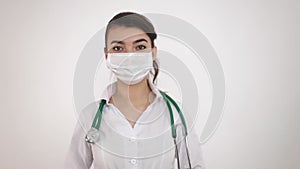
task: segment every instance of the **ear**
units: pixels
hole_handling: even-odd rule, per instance
[[[107,48],[105,46],[104,49],[105,59],[107,59]]]
[[[157,47],[155,45],[152,49],[152,59],[155,60],[157,56]]]

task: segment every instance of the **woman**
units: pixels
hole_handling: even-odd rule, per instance
[[[159,71],[156,57],[157,55],[157,48],[154,43],[157,35],[151,22],[145,17],[139,14],[131,12],[122,12],[113,17],[109,22],[106,29],[105,38],[105,57],[107,66],[113,73],[118,80],[109,84],[103,92],[100,100],[87,106],[81,113],[73,135],[65,163],[65,169],[88,169],[92,166],[96,169],[113,169],[136,168],[146,169],[189,168],[195,168],[204,169],[204,164],[199,140],[194,130],[189,131],[188,136],[188,153],[183,138],[183,129],[182,121],[174,110],[175,123],[177,128],[177,135],[175,145],[172,137],[169,110],[164,96],[156,86],[156,79]],[[100,137],[92,141],[87,136],[90,126],[94,124],[96,114],[101,100],[104,100],[104,105],[101,117],[102,121],[98,130],[93,131]]]

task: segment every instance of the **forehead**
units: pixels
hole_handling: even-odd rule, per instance
[[[131,27],[119,26],[115,26],[109,29],[107,36],[107,44],[109,45],[113,40],[124,41],[125,43],[128,42],[132,42],[137,39],[143,38],[149,41],[150,43],[150,39],[148,36],[143,30],[136,27]]]

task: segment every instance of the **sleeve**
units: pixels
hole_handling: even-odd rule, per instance
[[[83,128],[78,120],[76,124],[75,128],[71,141],[68,152],[67,153],[63,169],[90,169],[91,165],[93,161],[93,158],[91,146],[90,144],[86,143],[85,138],[85,133]]]
[[[187,144],[185,144],[185,139],[183,136],[183,128],[181,125],[180,129],[181,128],[178,132],[181,130],[181,135],[179,136],[180,140],[178,140],[178,146],[180,165],[181,168],[188,169],[189,167],[188,158],[186,148],[188,148],[188,151],[191,163],[192,169],[204,169],[206,168],[205,165],[203,158],[202,150],[199,138],[194,129],[190,130],[190,131],[187,136]]]

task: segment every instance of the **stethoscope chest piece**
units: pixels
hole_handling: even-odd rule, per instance
[[[100,139],[100,133],[98,129],[91,127],[91,128],[86,135],[85,140],[86,142],[90,143],[94,143],[99,141]]]

